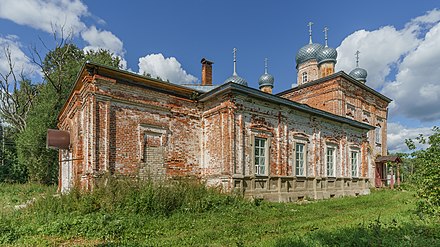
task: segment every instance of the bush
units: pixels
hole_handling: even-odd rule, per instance
[[[417,169],[414,175],[414,179],[417,189],[417,195],[419,199],[417,203],[419,215],[427,214],[430,215],[440,216],[440,127],[434,127],[432,135],[428,137],[427,143],[430,145],[427,149],[415,151],[412,153],[413,161]],[[411,149],[415,149],[415,146],[412,140],[407,140],[407,144]],[[422,135],[416,139],[418,139],[420,143],[426,144],[426,140]]]
[[[82,191],[75,187],[70,193],[53,198],[37,201],[32,208],[34,212],[39,214],[62,213],[70,213],[87,214],[97,212],[107,213],[122,212],[156,216],[154,215],[168,216],[178,211],[185,212],[204,212],[219,209],[225,206],[246,203],[241,197],[229,194],[223,194],[216,188],[208,187],[197,181],[191,180],[163,182],[163,183],[147,181],[137,181],[126,178],[113,178],[109,177],[101,180],[92,191]]]

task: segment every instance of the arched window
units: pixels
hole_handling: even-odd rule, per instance
[[[302,75],[302,82],[307,82],[308,77],[307,72],[303,72]]]

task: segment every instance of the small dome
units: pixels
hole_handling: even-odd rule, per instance
[[[317,53],[324,47],[320,44],[316,43],[311,43],[313,44],[308,44],[302,47],[298,52],[296,56],[296,61],[297,65],[298,65],[312,59],[316,59]]]
[[[238,84],[246,86],[248,86],[248,84],[246,80],[237,75],[233,75],[231,76],[224,81],[224,83],[232,82]]]
[[[318,63],[319,64],[326,62],[332,62],[336,63],[337,56],[337,52],[336,49],[326,46],[319,50],[316,56]]]
[[[271,74],[265,73],[262,75],[261,76],[258,81],[259,85],[260,88],[264,86],[269,86],[273,87],[274,83],[274,78]]]
[[[358,68],[353,69],[349,74],[353,78],[362,82],[366,82],[367,75],[367,71],[365,69],[357,67]]]

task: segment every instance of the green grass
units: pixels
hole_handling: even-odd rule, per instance
[[[35,185],[14,185],[2,184],[0,201],[6,205],[19,204],[34,197],[40,198],[29,208],[11,211],[11,207],[0,207],[0,245],[11,246],[45,246],[49,245],[84,246],[440,246],[440,227],[438,219],[426,218],[422,220],[415,214],[415,199],[411,191],[374,190],[370,196],[351,197],[312,202],[305,204],[258,202],[250,202],[236,196],[220,194],[216,189],[207,189],[202,185],[192,182],[180,182],[158,185],[120,180],[109,182],[108,186],[102,186],[91,193],[83,193],[74,191],[68,195],[53,197],[54,188]]]
[[[24,204],[28,201],[43,196],[41,195],[53,194],[57,191],[55,186],[44,186],[37,184],[28,183],[24,184],[16,184],[0,183],[0,213],[4,213],[12,211],[16,205]]]

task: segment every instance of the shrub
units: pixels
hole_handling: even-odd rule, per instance
[[[417,203],[418,211],[421,215],[426,214],[440,216],[440,127],[433,127],[433,134],[426,139],[422,135],[416,139],[421,143],[428,143],[430,146],[424,150],[420,150],[412,152],[413,161],[417,169],[414,176],[414,180],[417,187],[417,195],[419,199]],[[414,150],[415,146],[412,140],[407,140],[407,144],[409,148]]]

